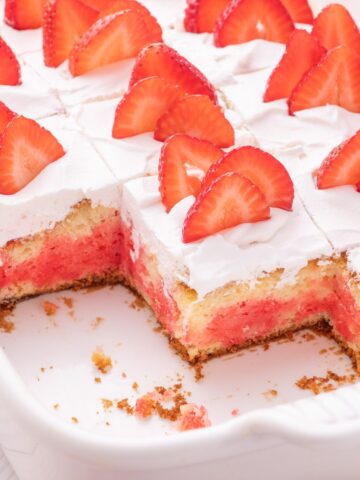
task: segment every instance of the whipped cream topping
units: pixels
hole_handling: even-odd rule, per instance
[[[63,146],[66,152],[65,156],[50,164],[34,179],[24,188],[15,194],[11,195],[0,195],[0,213],[2,224],[0,231],[0,246],[4,245],[10,240],[26,236],[52,227],[66,216],[72,207],[85,198],[90,199],[93,205],[100,204],[118,209],[120,194],[117,181],[95,151],[87,139],[79,132],[72,132],[64,130],[65,116],[53,116],[38,122],[53,133]]]
[[[41,79],[37,74],[30,69],[20,60],[21,74],[21,85],[14,86],[0,85],[0,101],[4,102],[7,106],[15,112],[34,119],[41,119],[64,111],[63,107],[56,95],[50,92],[48,84]]]
[[[295,199],[293,212],[288,212],[278,209],[272,209],[270,220],[252,224],[244,224],[208,237],[200,241],[186,244],[182,240],[182,227],[184,219],[194,200],[191,196],[180,201],[167,215],[160,199],[157,176],[134,179],[126,183],[123,188],[122,210],[124,218],[128,218],[133,226],[134,245],[144,244],[157,255],[162,274],[171,281],[174,275],[195,290],[201,296],[232,281],[252,282],[279,268],[284,270],[282,281],[291,282],[302,267],[306,266],[308,260],[331,254],[332,250],[330,244],[317,228],[307,214],[299,200]]]
[[[310,172],[297,178],[296,183],[297,190],[307,211],[315,223],[325,235],[336,251],[341,252],[358,245],[360,246],[360,193],[352,186],[344,186],[326,189],[321,190],[317,188]]]

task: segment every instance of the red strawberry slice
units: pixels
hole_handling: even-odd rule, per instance
[[[112,4],[114,0],[81,0],[82,3],[93,9],[98,11],[99,12],[103,10],[104,9],[109,7],[109,4]]]
[[[283,98],[288,98],[295,87],[300,81],[304,75],[312,67],[317,64],[320,59],[327,51],[317,42],[317,40],[304,30],[295,30],[291,35],[287,44],[286,50],[284,55],[272,73],[268,81],[266,90],[264,96],[264,101],[267,102]]]
[[[49,0],[44,11],[43,40],[44,61],[46,66],[53,67],[57,67],[67,59],[74,43],[94,22],[97,18],[98,12],[87,6],[78,0]]]
[[[75,76],[81,75],[101,66],[118,61],[136,56],[145,45],[161,40],[161,35],[158,24],[152,16],[146,17],[140,12],[135,10],[126,10],[120,12],[114,13],[98,20],[74,45],[69,58],[69,68],[71,73]]]
[[[159,77],[150,77],[141,80],[131,88],[124,96],[118,105],[116,111],[112,134],[114,138],[124,138],[155,130],[158,119],[178,100],[183,97],[183,92],[176,86]]]
[[[256,39],[263,39],[276,42],[286,43],[290,35],[295,28],[292,19],[280,0],[233,0],[220,17],[215,25],[214,34],[215,46],[222,47],[232,44],[239,44]]]
[[[0,101],[0,135],[5,129],[8,124],[16,115],[13,111],[8,108],[4,103]]]
[[[42,26],[44,7],[47,0],[5,0],[5,22],[9,25],[18,30],[29,29],[35,29]]]
[[[263,195],[256,185],[246,178],[236,173],[227,173],[217,178],[207,187],[201,191],[187,215],[184,221],[183,230],[183,241],[186,243],[193,242],[226,229],[236,226],[243,223],[253,223],[265,220],[270,218],[270,210]]]
[[[203,74],[193,65],[176,51],[163,43],[157,43],[144,48],[137,58],[130,81],[130,87],[141,79],[152,76],[159,76],[177,85],[185,92],[189,94],[196,94],[207,95],[216,103],[216,96],[214,87],[209,82]]]
[[[348,11],[343,5],[337,4],[330,4],[322,10],[315,20],[313,27],[312,34],[325,48],[329,50],[342,45],[347,46],[359,53],[360,53],[360,31],[354,20]]]
[[[1,140],[0,157],[0,193],[8,195],[16,193],[24,187],[33,179],[50,163],[62,157],[65,153],[61,145],[51,133],[33,120],[20,116],[12,119],[3,132]]]
[[[312,10],[309,4],[308,0],[280,0],[285,7],[289,13],[293,21],[299,23],[312,24],[314,19]]]
[[[177,134],[169,138],[164,144],[161,153],[159,164],[159,178],[160,186],[159,188],[162,200],[167,212],[171,210],[174,205],[184,198],[190,195],[197,196],[200,190],[201,181],[205,174],[213,163],[221,158],[224,154],[222,150],[209,142],[181,134]]]
[[[115,0],[109,5],[107,7],[100,11],[100,17],[104,17],[110,14],[125,10],[135,10],[138,12],[143,14],[145,18],[145,21],[149,23],[155,31],[157,30],[157,35],[161,40],[162,34],[162,30],[156,19],[153,17],[148,9],[136,0]]]
[[[187,7],[185,11],[184,27],[186,31],[195,33],[212,32],[216,22],[219,17],[224,11],[226,7],[230,2],[230,0],[187,0]]]
[[[21,72],[20,65],[15,55],[11,49],[0,36],[0,85],[9,85],[13,86],[21,84]]]
[[[325,189],[338,186],[347,185],[357,185],[360,181],[360,129],[355,135],[331,151],[327,158],[325,159],[316,173],[316,181],[319,189]]]
[[[233,150],[211,166],[206,176],[203,181],[203,188],[211,184],[215,179],[228,172],[232,172],[237,173],[247,178],[258,187],[265,197],[266,201],[269,206],[291,211],[294,197],[294,188],[293,183],[285,167],[275,158],[271,155],[257,148],[250,146],[245,146]]]
[[[176,133],[182,133],[204,140],[206,140],[220,147],[228,147],[234,145],[234,129],[224,115],[220,107],[214,105],[208,97],[204,95],[190,95],[178,100],[159,120],[154,135],[155,139],[162,141],[166,140],[170,136]]]
[[[360,113],[360,57],[353,52],[347,47],[337,47],[322,57],[318,64],[311,69],[303,78],[295,88],[289,99],[289,113],[292,114],[297,111],[329,104],[340,106],[352,112]]]

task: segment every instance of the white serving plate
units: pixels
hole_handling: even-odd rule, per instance
[[[348,373],[351,365],[348,357],[329,351],[323,355],[318,352],[335,344],[322,336],[306,342],[300,332],[293,342],[272,344],[267,352],[261,348],[211,361],[204,368],[205,378],[197,384],[193,371],[169,348],[165,336],[153,331],[155,324],[148,309],[135,310],[129,306],[135,298],[124,288],[120,286],[92,291],[62,292],[31,300],[17,305],[14,315],[15,330],[9,334],[1,333],[0,370],[0,444],[20,480],[86,480],[123,478],[127,480],[196,478],[223,479],[234,478],[234,469],[246,471],[246,480],[268,478],[287,479],[358,479],[357,471],[360,466],[357,445],[360,439],[360,384],[316,397],[297,388],[293,383],[303,376],[323,375],[328,368],[340,374]],[[129,397],[130,401],[157,385],[172,386],[179,374],[183,379],[184,389],[192,392],[191,401],[207,406],[213,427],[179,434],[173,424],[154,418],[149,421],[140,421],[115,409],[105,413],[100,398],[118,399]],[[115,361],[112,371],[102,378],[102,384],[94,383],[94,377],[99,375],[91,363],[91,354],[98,345]],[[60,306],[56,316],[47,318],[42,307],[44,297]],[[62,297],[72,298],[74,302],[73,312],[64,303]],[[279,395],[275,398],[263,393],[275,388]],[[99,315],[105,319],[94,329],[94,321]],[[131,388],[135,380],[140,386],[138,395]],[[241,411],[235,419],[230,412],[236,407]],[[80,422],[76,425],[70,420],[76,416]],[[60,407],[55,411],[53,407],[57,402]]]

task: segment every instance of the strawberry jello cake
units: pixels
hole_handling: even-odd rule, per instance
[[[30,104],[21,93],[20,78],[0,79],[0,214],[3,226],[0,233],[0,304],[6,305],[39,293],[86,284],[125,282],[145,298],[174,346],[190,363],[200,361],[307,326],[327,324],[339,342],[346,346],[360,369],[360,224],[360,151],[360,32],[350,9],[340,4],[325,5],[322,11],[307,0],[194,0],[170,2],[146,0],[5,0],[2,34],[5,47],[0,50],[0,67],[9,62],[13,72],[23,71],[24,87],[34,89]]]

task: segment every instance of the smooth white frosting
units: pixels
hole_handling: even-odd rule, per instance
[[[85,198],[90,199],[93,205],[100,204],[117,208],[120,201],[118,183],[107,167],[96,153],[89,142],[81,133],[67,131],[63,128],[66,120],[65,116],[53,116],[38,122],[52,132],[63,146],[66,152],[65,156],[47,166],[43,171],[24,188],[15,194],[11,195],[0,195],[0,214],[2,226],[0,230],[0,246],[5,245],[9,240],[29,235],[54,226],[56,222],[62,220],[69,212],[72,206]]]
[[[299,270],[307,264],[308,260],[331,254],[332,250],[330,245],[308,216],[299,200],[295,199],[293,213],[272,208],[270,220],[252,224],[245,224],[211,236],[201,241],[188,244],[183,243],[181,234],[183,222],[187,212],[194,200],[191,196],[180,201],[167,215],[160,199],[157,176],[134,179],[126,183],[123,188],[122,210],[124,217],[131,220],[135,245],[144,244],[159,258],[159,267],[165,278],[173,279],[173,275],[196,290],[201,297],[216,288],[233,281],[253,281],[278,268],[284,268],[283,281],[291,282]]]

